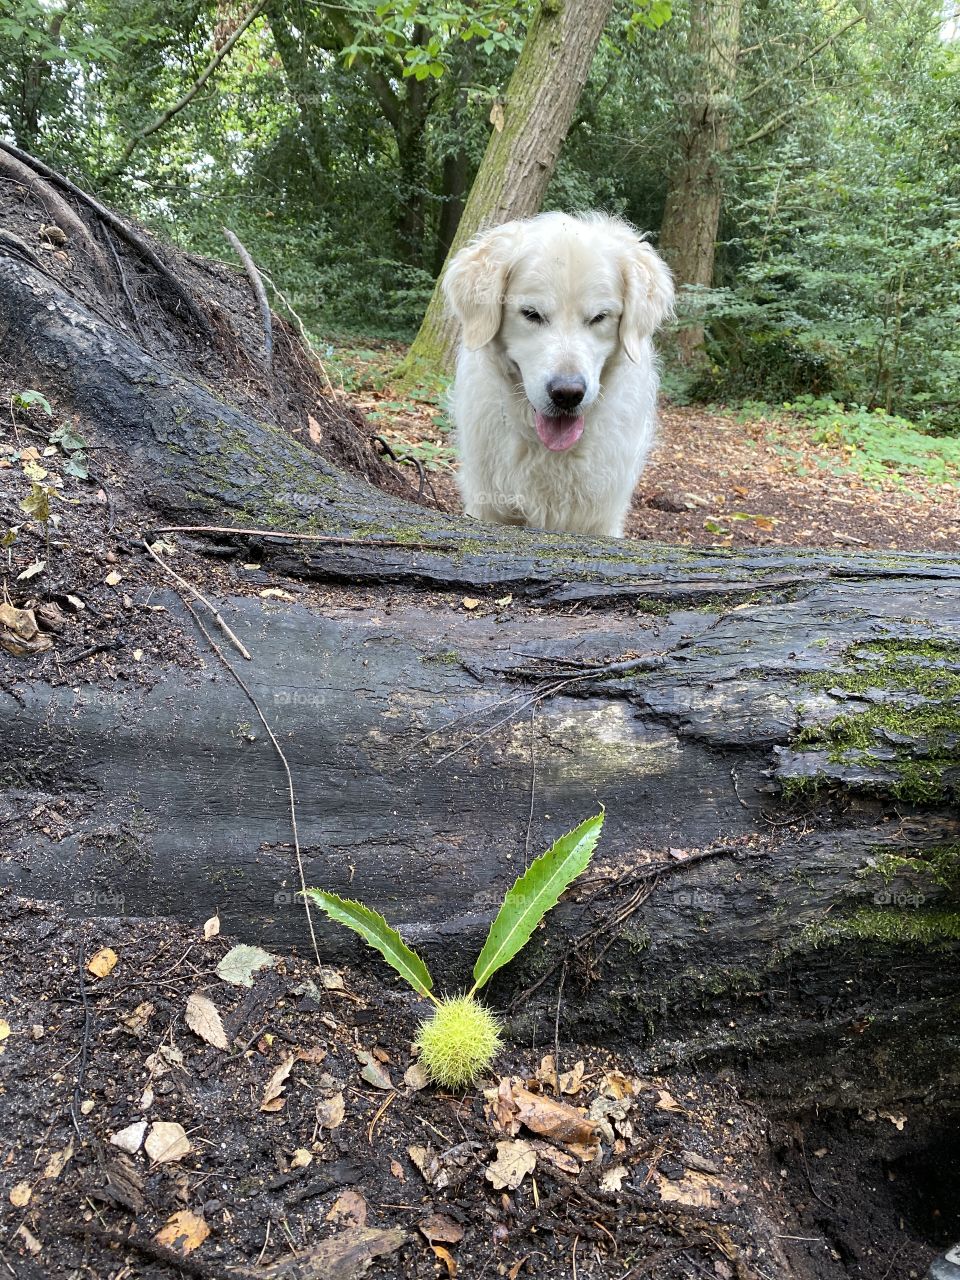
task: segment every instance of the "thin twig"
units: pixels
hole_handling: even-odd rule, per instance
[[[286,778],[294,848],[301,891],[316,962],[319,968],[321,964],[318,946],[308,899],[306,895],[307,890],[298,830],[296,798],[292,774],[287,758],[280,745],[255,696],[205,627],[199,616],[187,599],[181,596],[182,602],[207,640],[210,646],[233,677],[249,700],[273,745],[281,762]]]
[[[303,320],[285,295],[266,272],[261,272],[261,276],[270,286],[281,303],[294,320],[298,328],[303,345],[310,356],[314,361],[322,374],[328,389],[332,394],[336,395],[336,391],[323,362],[305,327]]]
[[[531,839],[536,789],[536,718],[537,706],[535,702],[531,708],[530,735],[531,767],[530,800],[525,839],[525,870],[529,865]]]
[[[257,18],[264,8],[264,0],[260,0],[245,16],[232,34],[216,52],[213,57],[187,92],[151,123],[139,131],[128,140],[117,162],[100,177],[101,182],[113,179],[121,174],[134,150],[147,138],[164,126],[196,97],[213,73],[224,60],[253,21]]]
[[[272,378],[273,368],[273,331],[271,310],[261,275],[249,252],[232,230],[222,227],[224,235],[237,254],[241,261],[259,307],[264,335],[264,360],[267,372]]]
[[[246,660],[251,660],[251,655],[223,618],[215,605],[187,581],[160,557],[144,538],[142,544],[155,561],[186,590],[205,605],[210,611],[219,627]]]
[[[124,269],[115,245],[112,240],[108,238],[110,248],[123,295],[127,303],[142,345],[146,345],[146,339],[133,298],[129,290]]]
[[[80,1096],[85,1078],[91,1033],[92,1020],[84,972],[84,954],[83,945],[81,942],[78,946],[78,976],[84,1016],[84,1021],[80,1060],[70,1111],[73,1125],[78,1137],[82,1137],[77,1115],[80,1105]]]

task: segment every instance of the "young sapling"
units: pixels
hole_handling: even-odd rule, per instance
[[[501,1025],[496,1016],[476,999],[478,992],[498,970],[510,961],[528,941],[544,914],[557,904],[562,893],[588,865],[597,844],[605,815],[601,811],[564,835],[531,864],[506,895],[473,969],[474,984],[468,992],[440,999],[432,993],[433,981],[424,960],[407,946],[382,915],[359,903],[319,889],[307,889],[305,894],[333,920],[357,932],[386,959],[419,995],[433,1002],[434,1012],[420,1024],[415,1042],[431,1079],[442,1087],[457,1088],[468,1085],[490,1065],[501,1044]]]

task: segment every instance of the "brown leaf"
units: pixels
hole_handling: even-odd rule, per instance
[[[463,1239],[464,1231],[462,1225],[447,1215],[440,1213],[433,1213],[418,1223],[418,1228],[430,1243],[436,1242],[458,1244]]]
[[[234,1273],[250,1280],[355,1280],[366,1272],[373,1258],[392,1253],[406,1243],[407,1237],[401,1230],[381,1230],[365,1227],[347,1229],[328,1239],[309,1251],[303,1251],[268,1266],[238,1267]]]
[[[205,921],[203,927],[203,937],[206,942],[219,935],[220,931],[220,920],[219,915],[214,915]]]
[[[358,1060],[362,1065],[361,1075],[362,1079],[376,1088],[390,1091],[393,1087],[389,1073],[376,1059],[373,1054],[365,1050],[358,1050],[356,1054]]]
[[[207,1043],[220,1050],[229,1050],[229,1042],[219,1013],[216,1007],[208,997],[195,991],[188,997],[185,1014],[185,1019],[188,1026],[197,1035]]]
[[[564,1172],[573,1176],[579,1175],[581,1169],[580,1162],[571,1154],[541,1139],[532,1140],[531,1145],[540,1157]]]
[[[42,1176],[45,1179],[57,1179],[75,1152],[72,1141],[60,1151],[53,1153],[48,1160]]]
[[[308,433],[310,441],[319,448],[323,443],[323,430],[319,422],[313,416],[308,414]]]
[[[345,1114],[345,1103],[344,1096],[341,1092],[328,1099],[318,1101],[316,1105],[316,1115],[320,1127],[332,1130],[338,1127],[343,1121]]]
[[[326,1220],[348,1227],[365,1227],[367,1219],[368,1207],[362,1192],[352,1189],[348,1189],[340,1194],[326,1215]]]
[[[210,1235],[210,1229],[204,1220],[188,1210],[182,1210],[172,1215],[161,1230],[154,1237],[155,1242],[173,1250],[183,1256],[187,1256],[197,1248]]]
[[[269,1112],[281,1110],[285,1100],[282,1096],[282,1092],[295,1060],[295,1055],[289,1054],[274,1071],[267,1082],[261,1101],[260,1110]]]
[[[440,1245],[431,1244],[431,1248],[435,1255],[445,1264],[449,1280],[455,1280],[457,1273],[457,1264],[455,1260],[448,1250]]]
[[[182,1126],[175,1122],[157,1121],[151,1127],[144,1145],[145,1150],[150,1159],[157,1163],[170,1163],[177,1162],[192,1152],[192,1146]]]
[[[596,1129],[594,1124],[578,1110],[568,1104],[540,1095],[534,1094],[517,1083],[512,1083],[511,1095],[517,1110],[517,1118],[525,1127],[553,1141],[567,1144],[592,1145],[596,1144]]]
[[[104,978],[112,972],[118,962],[118,956],[110,947],[104,947],[95,953],[88,961],[86,967],[89,972],[98,978]]]
[[[396,1159],[392,1159],[390,1165],[391,1174],[396,1178],[402,1182],[405,1182],[406,1176],[402,1166]]]
[[[133,1011],[121,1019],[122,1024],[132,1033],[140,1038],[146,1031],[151,1017],[155,1011],[154,1003],[143,1001]]]
[[[408,1067],[404,1075],[404,1082],[408,1088],[416,1092],[424,1088],[429,1083],[429,1077],[425,1067],[417,1061]]]
[[[520,1140],[508,1140],[497,1143],[497,1158],[486,1170],[486,1177],[497,1190],[513,1190],[519,1187],[524,1177],[535,1169],[537,1161],[536,1153],[530,1143]]]
[[[16,1208],[23,1208],[29,1203],[32,1196],[32,1189],[29,1182],[24,1181],[14,1185],[9,1192],[9,1199],[11,1204]]]
[[[53,642],[49,635],[40,632],[34,611],[30,609],[19,609],[8,603],[0,603],[0,646],[15,657],[23,657],[49,650],[53,647]]]

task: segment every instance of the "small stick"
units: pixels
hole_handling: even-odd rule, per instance
[[[223,632],[246,660],[251,660],[251,655],[223,618],[213,603],[187,581],[162,559],[153,549],[144,538],[142,544],[154,560],[184,588],[209,609],[217,623]]]
[[[273,368],[273,331],[271,310],[261,275],[248,251],[232,230],[222,227],[223,234],[240,259],[259,307],[264,333],[264,358],[267,372],[272,378]]]
[[[110,239],[109,244],[122,291],[129,308],[142,345],[146,345],[146,338],[131,294],[129,290],[124,269],[115,245]]]
[[[208,643],[248,698],[273,745],[281,762],[286,777],[293,841],[302,896],[315,957],[318,968],[322,964],[310,909],[299,838],[296,811],[296,798],[292,774],[287,758],[280,745],[255,696],[205,627],[199,616],[187,599],[181,596],[182,602],[192,616]]]
[[[287,298],[266,272],[260,272],[262,278],[266,280],[282,304],[293,318],[298,328],[303,345],[320,370],[330,392],[336,395],[336,390],[330,378],[319,354],[308,334],[304,323],[299,315]]]

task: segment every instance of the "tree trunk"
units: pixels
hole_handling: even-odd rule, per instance
[[[669,184],[659,244],[680,285],[709,287],[713,282],[716,243],[722,207],[724,158],[730,145],[730,121],[736,80],[742,0],[692,0],[690,11],[689,53],[693,62],[693,78],[684,116],[681,158]],[[690,362],[703,345],[704,335],[702,324],[680,328],[676,340],[683,359]]]
[[[223,564],[256,560],[267,582],[327,587],[325,606],[209,590],[252,654],[241,675],[281,741],[293,773],[307,882],[367,900],[424,949],[451,988],[463,981],[501,896],[520,869],[557,834],[605,804],[606,828],[594,868],[493,990],[493,999],[515,1012],[514,1033],[553,1021],[562,973],[564,1016],[579,1034],[644,1044],[648,1059],[665,1065],[732,1061],[748,1067],[759,1088],[842,1102],[856,1081],[858,1104],[956,1083],[960,859],[960,560],[935,556],[835,557],[781,549],[735,555],[486,526],[404,504],[323,462],[302,444],[175,372],[67,296],[32,266],[0,256],[0,330],[7,359],[27,384],[69,401],[91,445],[124,457],[126,488],[154,513],[148,524],[253,525],[329,538],[311,544],[262,535],[175,535],[178,569],[196,580],[208,550]],[[150,597],[170,610],[169,645],[192,662],[159,666],[157,686],[90,687],[78,678],[45,684],[23,659],[9,659],[0,693],[2,880],[33,897],[61,897],[80,913],[221,915],[252,939],[305,942],[284,774],[245,694],[199,636],[178,597],[167,589]],[[324,954],[357,953],[348,934],[321,926]],[[153,571],[138,542],[127,575]]]
[[[502,121],[498,115],[448,255],[448,260],[483,227],[534,215],[539,209],[586,81],[599,40],[612,8],[611,0],[542,0],[532,23],[507,88],[502,108]],[[438,281],[417,337],[401,370],[414,380],[421,372],[452,367],[456,343],[456,326],[446,309]]]

